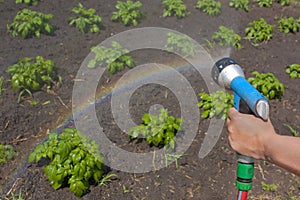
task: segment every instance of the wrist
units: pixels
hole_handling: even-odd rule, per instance
[[[264,160],[266,160],[270,162],[274,163],[274,158],[276,158],[276,145],[278,142],[276,141],[280,141],[281,137],[281,136],[275,133],[276,134],[270,135],[270,137],[265,138],[264,145]]]

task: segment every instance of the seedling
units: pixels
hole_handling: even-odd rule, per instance
[[[167,153],[165,149],[164,148],[165,163],[165,167],[168,167],[169,162],[173,162],[174,160],[175,164],[175,166],[178,170],[179,165],[178,164],[178,159],[179,159],[184,156],[184,155],[173,153],[175,152],[171,153]]]
[[[167,43],[165,47],[166,47],[167,51],[172,52],[177,52],[183,55],[184,56],[194,56],[196,53],[195,45],[193,43],[191,38],[186,35],[182,34],[177,34],[170,32],[166,35],[168,35]]]
[[[114,11],[111,17],[111,20],[115,21],[117,20],[121,20],[121,22],[125,25],[132,24],[133,26],[137,26],[138,24],[138,20],[143,16],[143,12],[140,10],[140,6],[141,8],[143,4],[139,1],[134,2],[134,4],[131,0],[127,0],[126,2],[117,1],[117,3],[115,7],[119,10],[115,12]]]
[[[257,0],[257,2],[260,8],[261,7],[271,7],[273,3],[273,0]]]
[[[90,140],[78,131],[76,129],[66,128],[61,134],[55,133],[49,134],[48,140],[42,144],[38,145],[35,149],[29,156],[28,162],[37,162],[41,160],[41,158],[46,158],[50,160],[49,164],[45,166],[44,171],[46,176],[55,190],[65,186],[69,186],[71,191],[78,197],[81,197],[88,189],[91,183],[92,184],[100,182],[103,172],[103,166],[102,164],[104,160],[99,151],[98,146],[94,140]]]
[[[274,184],[266,184],[265,182],[261,182],[262,189],[265,191],[276,191],[278,188],[278,186]]]
[[[198,107],[203,109],[203,111],[201,115],[201,118],[205,119],[207,118],[211,118],[215,117],[223,119],[227,119],[228,114],[228,109],[232,107],[233,107],[233,95],[226,93],[222,91],[217,91],[214,93],[210,94],[203,92],[199,93],[198,95],[200,96],[200,100],[198,103]]]
[[[297,135],[298,137],[300,133],[294,129],[294,128],[287,124],[284,124],[285,126],[289,128],[293,136],[297,137]]]
[[[205,13],[206,13],[210,16],[215,16],[220,14],[221,12],[221,2],[213,0],[199,0],[196,5],[196,8],[199,9]]]
[[[163,11],[163,17],[175,16],[179,18],[182,18],[188,15],[189,13],[186,6],[183,2],[182,0],[162,0],[162,3],[165,7]]]
[[[299,78],[300,80],[300,65],[298,64],[292,64],[288,66],[287,65],[286,72],[288,74],[289,74],[291,79]]]
[[[278,27],[280,31],[286,34],[289,33],[295,33],[299,31],[300,27],[300,18],[298,19],[296,19],[292,17],[288,17],[283,18],[280,18],[278,21]]]
[[[242,48],[242,45],[240,44],[241,38],[234,30],[227,28],[224,26],[220,26],[218,32],[213,33],[212,37],[212,41],[213,40],[219,44],[220,46],[235,47],[239,50]]]
[[[6,145],[0,144],[0,164],[6,163],[7,161],[12,159],[14,156],[18,155],[14,150],[12,146],[10,145]]]
[[[273,36],[273,26],[269,24],[262,18],[260,18],[260,19],[252,21],[253,22],[248,23],[248,25],[246,29],[245,28],[246,39],[253,40],[254,40],[254,43],[251,43],[256,46],[258,45],[257,42],[269,41]]]
[[[100,31],[100,28],[102,24],[102,18],[100,17],[101,16],[95,15],[95,9],[91,8],[89,9],[85,9],[83,5],[80,3],[78,3],[78,6],[73,8],[73,9],[70,11],[78,16],[74,17],[70,17],[69,20],[69,25],[75,25],[81,32],[85,33],[89,31],[93,33],[96,33]]]
[[[161,109],[160,112],[159,116],[157,116],[147,113],[142,116],[143,124],[133,127],[129,130],[129,134],[131,139],[133,139],[137,138],[141,135],[142,137],[146,139],[146,141],[149,145],[153,145],[157,147],[162,146],[166,147],[169,146],[173,149],[175,148],[176,133],[180,130],[182,124],[182,120],[181,118],[177,118],[168,115],[168,111],[165,109]]]
[[[248,80],[256,89],[266,97],[269,99],[276,99],[276,98],[280,100],[282,99],[284,90],[285,88],[284,84],[283,84],[275,77],[273,73],[260,73],[256,71],[253,71],[252,74],[256,77],[249,77]]]
[[[7,25],[7,28],[10,33],[14,36],[16,36],[20,35],[23,39],[28,38],[32,36],[40,37],[40,34],[43,33],[49,35],[51,35],[54,31],[54,26],[48,22],[49,20],[53,18],[53,14],[44,14],[40,12],[32,11],[28,9],[25,8],[20,11],[17,14],[14,18],[14,21],[10,24]]]
[[[107,67],[110,74],[113,74],[118,71],[123,70],[126,66],[130,68],[134,67],[134,62],[133,58],[129,55],[129,50],[128,50],[124,48],[118,43],[114,41],[111,44],[112,47],[98,46],[92,47],[91,50],[94,54],[95,52],[95,57],[88,63],[88,67],[90,68],[94,68],[98,66],[105,67],[103,66]]]
[[[11,79],[10,79],[12,86],[13,90],[20,90],[18,101],[19,102],[21,97],[25,92],[32,96],[32,92],[39,90],[45,85],[50,88],[55,82],[57,77],[55,70],[55,63],[51,60],[44,60],[44,58],[38,55],[35,60],[37,61],[33,63],[33,59],[26,57],[21,59],[15,64],[9,67],[6,72],[10,73]]]
[[[100,187],[101,186],[106,185],[107,182],[111,182],[111,178],[116,177],[118,176],[115,174],[108,174],[104,176],[103,176],[101,180],[99,182]]]
[[[25,3],[27,5],[37,5],[38,4],[38,0],[16,0],[16,4]]]
[[[250,9],[249,8],[249,0],[232,0],[229,2],[229,6],[232,7],[236,8],[237,9],[242,9],[246,11],[247,13]]]

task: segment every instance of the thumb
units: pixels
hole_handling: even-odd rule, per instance
[[[228,112],[228,118],[231,119],[240,114],[239,113],[234,107],[233,107],[229,109]]]

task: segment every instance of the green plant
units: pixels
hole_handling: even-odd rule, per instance
[[[259,7],[271,7],[273,3],[273,0],[256,0],[257,4],[258,2]]]
[[[78,6],[73,8],[73,9],[70,11],[78,16],[74,17],[70,17],[69,20],[69,25],[75,25],[81,32],[85,33],[88,31],[93,32],[91,33],[96,33],[100,31],[100,28],[102,24],[102,19],[100,16],[96,15],[95,14],[95,9],[91,8],[89,9],[85,9],[81,3],[78,3]]]
[[[288,6],[291,2],[291,0],[277,0],[277,3],[279,3],[283,6]]]
[[[283,18],[280,18],[278,21],[278,27],[280,31],[286,34],[289,33],[295,33],[299,31],[300,27],[300,18],[298,19],[296,19],[292,17],[287,17]]]
[[[248,23],[248,25],[246,29],[245,28],[246,39],[253,40],[255,40],[254,41],[253,45],[257,45],[257,41],[261,42],[265,41],[269,41],[273,36],[273,26],[269,24],[262,18],[260,18],[260,19],[252,21],[253,22]]]
[[[175,166],[178,170],[179,165],[178,164],[178,159],[179,159],[184,156],[184,155],[173,153],[175,152],[170,153],[166,153],[166,151],[164,151],[165,161],[165,166],[167,167],[170,161],[171,162],[175,161]]]
[[[137,138],[141,135],[144,137],[149,145],[159,146],[163,146],[165,147],[169,145],[173,150],[175,147],[176,134],[180,129],[182,124],[182,120],[181,118],[177,118],[168,115],[168,111],[165,109],[161,109],[160,112],[159,116],[157,116],[147,113],[142,116],[143,124],[133,127],[129,130],[129,134],[132,140],[133,139]]]
[[[266,191],[276,191],[278,188],[278,186],[274,184],[266,184],[266,183],[262,181],[261,184],[263,190]]]
[[[55,133],[49,134],[48,140],[42,144],[38,145],[35,149],[29,156],[28,162],[38,162],[42,158],[46,158],[50,160],[50,163],[44,167],[44,172],[46,176],[55,190],[64,186],[69,185],[71,191],[78,197],[82,196],[88,189],[90,185],[100,182],[103,172],[103,168],[102,164],[104,160],[99,151],[98,146],[94,140],[90,140],[78,131],[76,129],[66,128],[61,134]]]
[[[287,124],[284,124],[285,126],[289,128],[293,136],[297,137],[297,135],[298,137],[300,133],[294,129],[294,128]]]
[[[221,2],[213,0],[198,0],[198,2],[197,2],[195,7],[198,9],[202,10],[203,12],[208,14],[210,16],[215,16],[220,14],[221,12]]]
[[[201,118],[205,119],[207,118],[211,118],[215,117],[223,119],[227,119],[228,114],[227,113],[229,108],[233,107],[233,95],[226,93],[222,91],[217,91],[214,93],[210,94],[203,92],[199,93],[198,95],[200,96],[200,100],[198,103],[198,107],[203,109],[203,111],[201,115]]]
[[[27,5],[37,5],[39,0],[16,0],[16,4],[25,3]]]
[[[163,17],[168,17],[173,15],[179,18],[182,18],[188,15],[189,13],[186,6],[183,2],[182,0],[162,0],[162,3],[165,7],[163,11]]]
[[[22,196],[22,192],[20,191],[18,196],[14,196],[16,195],[12,192],[11,191],[12,200],[24,200],[24,198]]]
[[[186,35],[182,34],[177,34],[170,32],[166,35],[168,36],[167,43],[165,46],[168,52],[178,52],[182,54],[184,55],[182,56],[194,56],[196,53],[195,45],[193,43],[191,38]]]
[[[11,145],[6,145],[0,144],[0,164],[6,163],[7,161],[11,159],[18,154],[16,153]]]
[[[104,176],[103,176],[101,180],[99,181],[99,185],[102,186],[106,184],[107,182],[111,182],[111,178],[113,177],[117,177],[117,175],[115,174],[108,174]]]
[[[275,77],[273,73],[260,73],[256,71],[253,71],[252,74],[256,77],[249,77],[248,79],[249,83],[253,85],[254,87],[266,97],[269,99],[274,99],[278,98],[280,101],[282,98],[285,87],[284,84],[283,84]]]
[[[291,79],[299,78],[300,80],[300,64],[292,64],[288,66],[287,65],[286,72],[288,74],[289,74]]]
[[[120,19],[123,24],[126,25],[132,23],[133,26],[137,26],[138,24],[138,20],[143,16],[143,12],[139,8],[143,5],[140,1],[132,2],[132,0],[128,0],[125,2],[117,1],[116,5],[115,7],[119,10],[115,12],[114,11],[111,17],[111,20],[115,21]]]
[[[0,80],[0,95],[1,97],[3,90],[3,86],[2,88],[3,84],[3,79],[4,79],[1,75]]]
[[[39,90],[45,85],[50,88],[57,78],[55,70],[55,63],[51,60],[44,60],[44,58],[38,55],[35,60],[37,61],[33,63],[33,59],[26,57],[19,60],[15,65],[9,66],[6,72],[10,73],[12,86],[13,90],[17,90],[20,89],[19,97],[18,98],[18,103],[21,97],[25,91],[31,96],[33,91]]]
[[[230,0],[229,5],[231,7],[233,7],[237,9],[242,9],[246,11],[247,13],[250,9],[249,8],[249,0]]]
[[[14,18],[14,21],[10,24],[7,25],[7,28],[10,33],[14,36],[18,36],[19,35],[24,39],[30,37],[34,35],[39,38],[41,33],[42,33],[50,35],[54,32],[54,26],[48,22],[49,20],[53,18],[53,14],[44,14],[40,12],[32,11],[28,9],[25,8],[20,11],[17,14]]]
[[[241,38],[234,30],[227,28],[224,26],[220,26],[218,32],[213,33],[212,38],[212,40],[216,41],[220,46],[225,46],[229,47],[231,46],[236,47],[239,51],[242,47],[241,43],[240,45]]]
[[[128,54],[129,52],[130,51],[124,48],[118,43],[114,41],[112,41],[111,46],[113,47],[98,46],[92,47],[91,50],[94,54],[95,52],[95,57],[88,63],[88,67],[90,68],[94,68],[98,66],[102,66],[106,64],[109,72],[111,74],[113,74],[118,71],[123,70],[126,66],[130,68],[134,67],[134,61],[132,57]]]

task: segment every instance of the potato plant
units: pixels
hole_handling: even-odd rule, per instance
[[[230,0],[229,5],[230,7],[234,7],[236,9],[242,9],[246,11],[247,13],[250,9],[249,8],[249,0]]]
[[[129,131],[130,138],[133,139],[138,138],[141,134],[146,140],[146,141],[149,145],[153,145],[157,147],[162,146],[166,147],[169,146],[173,149],[175,148],[176,134],[181,128],[182,123],[182,119],[180,118],[176,118],[172,116],[169,116],[168,111],[165,109],[161,109],[160,112],[159,116],[157,116],[147,113],[142,116],[143,124],[137,125],[139,126],[132,127]]]
[[[4,164],[5,163],[11,159],[15,156],[17,155],[17,151],[16,153],[11,145],[8,145],[0,144],[0,164]]]
[[[259,7],[271,7],[273,3],[273,0],[257,0],[256,2],[258,3]]]
[[[224,92],[220,90],[214,93],[210,94],[203,92],[199,93],[198,95],[200,96],[200,100],[198,103],[198,107],[203,109],[203,111],[201,114],[201,118],[204,118],[202,119],[217,117],[215,118],[227,119],[228,114],[228,109],[232,107],[233,107],[233,95]]]
[[[129,55],[129,50],[128,50],[124,48],[117,42],[113,41],[111,44],[112,47],[98,46],[92,47],[91,50],[95,55],[95,57],[88,63],[88,67],[91,68],[95,68],[99,66],[103,67],[106,65],[110,74],[113,74],[118,71],[123,70],[126,66],[130,68],[134,67],[134,62],[133,58]]]
[[[258,45],[257,42],[269,41],[273,36],[273,31],[274,27],[266,22],[264,19],[265,18],[260,18],[260,19],[249,22],[247,27],[245,30],[246,39],[253,40],[254,40],[254,43],[251,43],[256,46]]]
[[[219,31],[213,33],[212,38],[212,40],[216,42],[221,46],[232,47],[236,47],[239,51],[242,47],[241,43],[240,45],[241,38],[235,31],[224,26],[220,26],[219,29]]]
[[[131,0],[127,0],[126,2],[117,1],[117,2],[115,7],[119,10],[117,11],[112,13],[111,20],[114,21],[119,20],[125,25],[133,24],[131,25],[136,26],[138,25],[138,20],[143,16],[143,12],[140,10],[140,6],[141,8],[143,4],[139,1],[133,2]]]
[[[286,6],[290,5],[291,1],[292,0],[278,0],[276,1],[282,5],[282,6]]]
[[[167,51],[172,52],[176,52],[180,53],[184,56],[195,56],[196,52],[196,49],[194,44],[193,43],[191,38],[186,35],[182,34],[178,34],[170,32],[166,35],[168,36],[166,47]]]
[[[298,64],[292,64],[288,66],[287,66],[286,71],[287,75],[288,73],[291,79],[299,78],[300,80],[300,65]]]
[[[46,14],[39,12],[34,11],[24,8],[24,9],[20,10],[14,18],[14,21],[10,24],[7,25],[8,32],[10,32],[13,36],[17,36],[20,35],[23,39],[28,38],[32,36],[40,37],[40,34],[43,33],[49,35],[50,35],[54,32],[55,28],[50,22],[49,24],[49,20],[53,18],[53,14]]]
[[[253,71],[252,74],[256,77],[249,77],[248,79],[249,83],[253,85],[259,92],[263,94],[266,98],[271,99],[277,99],[281,100],[282,99],[285,87],[274,75],[273,73],[260,73],[257,71]]]
[[[198,0],[198,2],[197,2],[195,7],[198,9],[199,9],[203,12],[208,14],[210,16],[215,16],[220,14],[221,12],[221,2],[213,0]]]
[[[175,16],[179,18],[182,18],[188,15],[189,13],[186,6],[183,2],[182,0],[162,0],[162,3],[165,7],[163,11],[163,17]]]
[[[298,19],[296,19],[292,17],[283,17],[285,18],[280,18],[278,21],[278,27],[281,32],[286,34],[289,33],[295,33],[299,31],[300,27],[300,18]]]
[[[60,134],[56,133],[49,134],[48,140],[42,144],[38,145],[33,152],[29,155],[28,162],[38,162],[43,158],[49,159],[51,162],[44,167],[44,173],[50,182],[52,187],[56,190],[62,187],[69,186],[71,191],[78,197],[80,197],[87,191],[91,184],[95,184],[99,182],[103,174],[103,164],[104,159],[99,152],[98,146],[95,141],[90,140],[75,129],[67,128]]]
[[[95,9],[91,8],[89,9],[85,9],[83,5],[80,3],[78,3],[77,7],[75,7],[70,11],[78,16],[74,17],[70,17],[69,20],[69,25],[77,27],[81,32],[85,33],[89,31],[93,33],[96,33],[100,31],[100,28],[102,24],[102,19],[100,16],[96,15],[95,14]]]
[[[10,73],[10,79],[12,86],[13,90],[20,90],[18,101],[19,103],[21,97],[25,91],[30,95],[32,95],[32,92],[39,90],[45,85],[50,88],[52,84],[56,82],[57,78],[58,78],[56,74],[54,61],[50,60],[44,60],[44,58],[40,56],[36,56],[35,63],[32,58],[25,57],[21,59],[15,64],[7,68],[6,72]]]
[[[25,3],[27,5],[37,5],[39,0],[16,0],[16,4]]]

